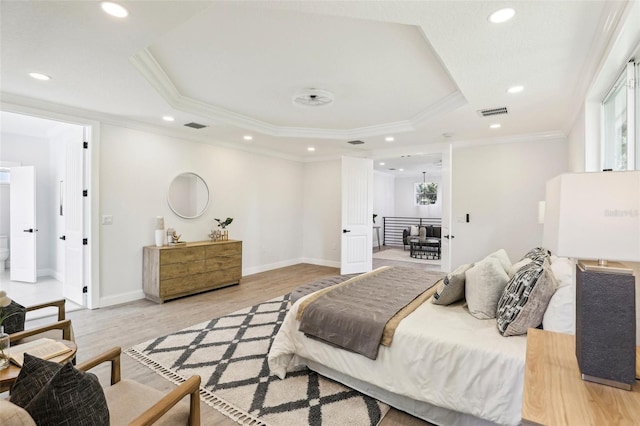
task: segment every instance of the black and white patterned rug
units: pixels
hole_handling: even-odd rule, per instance
[[[269,374],[267,354],[288,309],[288,294],[226,316],[192,326],[183,330],[139,344],[127,350],[126,353],[174,383],[180,383],[190,376],[196,374],[202,377],[201,400],[241,424],[262,425],[377,425],[389,409],[387,405],[317,374],[305,368],[291,373],[283,380]]]

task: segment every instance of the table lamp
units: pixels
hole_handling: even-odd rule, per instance
[[[577,173],[563,174],[547,181],[544,222],[543,245],[554,254],[578,259],[576,270],[576,355],[582,379],[629,390],[635,381],[636,345],[635,280],[632,270],[615,261],[640,261],[640,171]]]

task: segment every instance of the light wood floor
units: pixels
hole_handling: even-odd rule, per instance
[[[240,285],[229,287],[159,304],[145,300],[141,300],[116,306],[92,310],[71,311],[68,316],[72,321],[76,342],[79,348],[77,358],[80,363],[114,346],[120,346],[124,350],[134,345],[158,336],[169,334],[195,324],[248,307],[289,292],[299,285],[327,276],[335,275],[340,272],[334,268],[303,264],[292,266],[244,277]],[[135,380],[163,391],[171,390],[175,386],[130,357],[122,354],[122,377]],[[429,424],[402,412],[392,409],[380,425],[427,425]],[[202,425],[236,425],[234,422],[202,402]],[[108,383],[108,368],[102,367],[92,371],[97,374],[103,383]],[[382,266],[383,262],[374,262],[374,267]],[[404,263],[405,266],[416,265]]]

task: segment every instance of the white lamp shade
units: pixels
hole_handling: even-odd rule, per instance
[[[547,182],[544,221],[543,245],[556,255],[583,259],[598,259],[618,261],[640,261],[640,170],[626,172],[608,172],[564,174],[556,177]]]

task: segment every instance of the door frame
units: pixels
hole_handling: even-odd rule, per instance
[[[100,246],[99,231],[99,163],[100,141],[100,122],[95,120],[83,117],[79,114],[75,115],[51,111],[63,109],[57,105],[47,105],[51,110],[43,109],[42,106],[43,102],[38,101],[39,106],[30,106],[1,101],[0,110],[35,117],[64,122],[84,127],[88,146],[85,158],[86,180],[85,184],[88,191],[87,201],[85,205],[85,219],[84,224],[85,236],[88,240],[87,249],[84,254],[84,274],[87,291],[86,308],[93,309],[100,307],[99,278],[99,250]],[[23,100],[28,103],[28,99]]]

